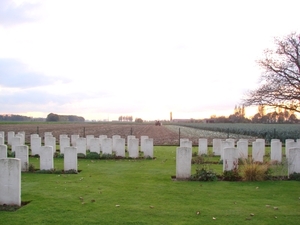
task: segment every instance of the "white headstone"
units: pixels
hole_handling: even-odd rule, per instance
[[[19,159],[13,158],[6,158],[4,159],[0,159],[0,172],[1,170],[0,179],[0,205],[14,205],[21,206],[21,162]]]
[[[198,141],[198,155],[203,155],[203,154],[207,155],[208,153],[208,142],[206,138],[200,138]]]
[[[144,151],[143,151],[144,153],[144,157],[146,158],[148,157],[153,158],[153,140],[152,138],[148,138],[143,140],[144,144],[143,143],[144,147],[143,145]]]
[[[282,142],[281,144],[280,140],[276,139],[276,140],[274,139],[272,140],[271,141],[271,153],[270,155],[271,161],[281,162],[282,160]]]
[[[65,147],[64,150],[64,171],[73,170],[78,171],[77,164],[77,151],[76,147]]]
[[[248,140],[242,139],[244,140],[241,140],[237,141],[237,145],[238,157],[243,159],[247,159],[248,157]]]
[[[223,149],[224,153],[223,164],[223,172],[226,171],[230,171],[238,168],[238,152],[236,148],[234,147],[228,147],[230,148],[225,148]]]
[[[31,134],[30,137],[30,146],[32,142],[33,137],[34,138],[39,137],[39,135],[37,134]]]
[[[100,151],[102,151],[102,143],[103,139],[108,138],[107,135],[99,135],[100,145]]]
[[[116,156],[125,157],[125,139],[123,138],[118,138],[120,139],[116,139],[115,142]]]
[[[90,140],[94,138],[94,135],[86,135],[87,147],[88,150],[90,150]]]
[[[48,135],[46,136],[45,137],[45,146],[52,146],[53,148],[53,154],[57,153],[56,152],[56,138],[52,136]]]
[[[288,167],[288,175],[289,175],[295,172],[296,173],[300,173],[300,148],[290,148],[289,150]]]
[[[19,137],[13,137],[11,140],[12,152],[15,152],[15,147],[21,145],[22,145],[21,142],[21,138]]]
[[[0,144],[4,145],[5,143],[5,132],[4,131],[0,131]]]
[[[176,178],[179,179],[189,179],[191,175],[191,166],[192,152],[192,148],[188,147],[178,147],[176,150]]]
[[[21,160],[21,170],[24,171],[28,171],[29,165],[28,147],[29,146],[23,145],[19,145],[21,146],[15,146],[15,158],[17,158]]]
[[[7,158],[7,145],[0,145],[0,159],[3,158]]]
[[[50,170],[54,169],[53,156],[53,147],[51,146],[41,146],[40,149],[40,170]]]
[[[145,148],[144,143],[145,145],[144,140],[150,138],[147,136],[143,135],[142,137],[141,135],[140,142],[141,140],[140,147],[140,151],[143,152],[144,152],[144,146]]]
[[[262,146],[263,156],[265,156],[265,139],[256,139],[256,142],[262,142],[263,144],[262,143],[263,148]]]
[[[289,149],[292,148],[300,148],[300,142],[296,142],[292,139],[286,139],[285,144],[285,152],[287,160],[289,157]]]
[[[110,154],[111,156],[112,152],[112,139],[110,138],[104,138],[103,140],[102,138],[101,151],[102,149],[102,154]]]
[[[25,145],[25,131],[22,131],[18,132],[15,136],[21,137],[21,144],[24,145]]]
[[[100,154],[100,139],[98,138],[94,138],[90,140],[90,152],[95,152],[99,154]]]
[[[184,146],[182,145],[186,144],[186,142],[189,142],[189,139],[185,138],[181,138],[180,141],[180,147],[187,147],[189,146]]]
[[[72,134],[74,135],[71,135],[71,145],[75,147],[76,145],[76,141],[80,136],[76,134]]]
[[[219,156],[221,155],[222,141],[221,139],[213,139],[213,151],[214,155]]]
[[[64,154],[64,150],[66,147],[70,147],[70,138],[68,137],[60,137],[60,147],[59,145],[60,149],[60,154]]]
[[[121,137],[120,135],[113,135],[112,138],[112,144],[113,142],[112,147],[112,152],[116,152],[115,146],[116,144],[116,139],[122,138]]]
[[[7,140],[9,145],[12,145],[12,138],[15,136],[15,132],[13,131],[9,131],[8,134],[8,138],[7,136],[8,139]]]
[[[81,153],[85,155],[86,155],[87,146],[86,143],[86,138],[80,137],[81,138],[77,138],[76,140],[77,154]]]
[[[31,137],[31,155],[39,155],[39,153],[41,145],[41,137]]]
[[[224,157],[224,149],[227,148],[234,148],[235,146],[234,139],[226,139],[225,141],[221,141],[221,157],[222,161]]]
[[[256,141],[252,142],[252,158],[254,162],[263,162],[264,153],[265,145],[264,147],[264,142],[260,141]]]
[[[0,145],[4,145],[4,137],[0,136]]]
[[[129,157],[132,158],[138,158],[139,156],[139,148],[138,150],[139,143],[139,139],[135,138],[132,138],[128,139],[128,149]]]

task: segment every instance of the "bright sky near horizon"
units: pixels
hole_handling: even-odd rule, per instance
[[[89,120],[117,120],[120,115],[137,117],[147,120],[168,119],[171,111],[174,118],[206,118],[212,115],[230,115],[247,90],[258,88],[261,72],[255,61],[262,58],[264,49],[274,47],[274,37],[281,37],[298,31],[300,0],[226,0],[198,1],[180,0],[102,0],[0,0],[0,114],[19,114],[36,117],[45,117],[51,112],[59,114],[82,116]]]

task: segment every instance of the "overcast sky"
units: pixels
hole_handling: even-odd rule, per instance
[[[102,0],[0,0],[0,114],[20,114],[36,117],[46,117],[50,112],[61,114],[82,116],[90,120],[116,120],[119,116],[131,115],[145,120],[168,119],[171,111],[174,118],[204,118],[213,115],[231,115],[246,91],[258,87],[261,72],[255,61],[262,58],[264,49],[274,47],[274,37],[283,36],[299,31],[299,0],[253,0],[249,1],[231,0],[190,1],[138,0]]]

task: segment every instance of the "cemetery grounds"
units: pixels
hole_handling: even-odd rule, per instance
[[[154,140],[154,159],[148,159],[141,158],[135,159],[78,159],[78,174],[68,174],[56,173],[46,174],[34,172],[22,173],[21,193],[22,207],[15,211],[0,211],[0,218],[1,224],[227,224],[298,224],[300,217],[300,181],[275,180],[252,182],[241,181],[237,182],[220,181],[210,182],[186,181],[177,181],[171,178],[176,174],[176,149],[178,145],[179,138],[188,138],[194,142],[193,152],[197,153],[198,149],[196,145],[198,137],[207,138],[210,145],[212,138],[227,138],[227,133],[208,132],[206,136],[204,131],[170,125],[155,126],[151,124],[111,124],[107,123],[99,124],[52,124],[40,123],[38,124],[0,124],[0,131],[25,131],[27,143],[30,135],[38,132],[41,137],[44,132],[51,132],[58,138],[58,134],[78,134],[82,136],[90,134],[98,135],[105,134],[109,137],[115,134],[121,135],[123,138],[131,134],[136,136],[147,135]],[[57,171],[63,170],[63,158],[54,158],[54,166]],[[222,173],[222,164],[212,163],[206,166],[220,174]],[[39,157],[30,157],[30,162],[37,170],[39,167]],[[219,157],[208,156],[210,162],[219,162]],[[192,164],[192,175],[200,165]],[[211,145],[208,152],[212,152]],[[267,146],[266,151],[271,151]]]

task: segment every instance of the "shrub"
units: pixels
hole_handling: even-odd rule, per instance
[[[29,164],[28,171],[31,172],[35,172],[35,166],[33,164]]]
[[[77,158],[86,158],[86,156],[82,153],[77,153]]]
[[[88,152],[86,156],[87,159],[99,159],[100,158],[100,154],[96,152]]]
[[[202,156],[199,155],[195,155],[197,156],[192,157],[191,163],[194,164],[203,164],[205,160],[204,156],[200,155]]]
[[[15,156],[15,152],[8,151],[7,153],[7,157],[11,157],[14,158]]]
[[[216,181],[217,179],[217,175],[214,171],[210,169],[205,165],[203,165],[202,168],[197,168],[196,170],[196,174],[191,175],[191,180],[196,181]]]
[[[103,159],[113,159],[114,157],[114,155],[113,154],[109,154],[105,153],[101,155],[100,158]]]
[[[300,173],[297,173],[295,172],[289,175],[290,180],[293,180],[300,181]]]
[[[253,159],[245,159],[243,160],[243,164],[241,167],[242,174],[243,180],[248,181],[261,181],[266,180],[268,176],[270,171],[269,169],[269,165],[268,163],[264,163],[254,162]]]
[[[64,174],[78,174],[78,171],[77,171],[73,169],[69,170],[64,171]]]
[[[57,153],[56,156],[56,158],[64,158],[64,154],[62,153],[63,154]]]
[[[234,170],[224,171],[222,175],[222,179],[226,181],[238,181],[242,180],[242,177],[241,177],[237,168],[232,169]]]

